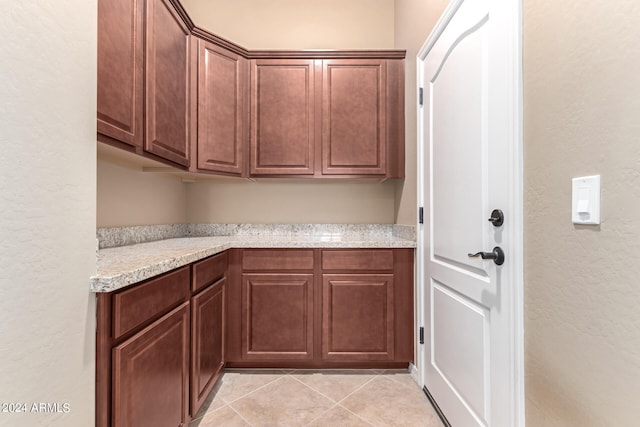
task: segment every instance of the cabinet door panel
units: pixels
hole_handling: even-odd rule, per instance
[[[242,329],[242,355],[244,359],[311,359],[313,354],[313,274],[243,274]]]
[[[97,129],[99,133],[133,146],[142,146],[143,128],[143,45],[144,17],[143,0],[99,0],[98,5],[98,44],[97,95]]]
[[[377,174],[384,175],[386,171],[386,60],[323,60],[322,121],[322,174]]]
[[[197,165],[198,169],[239,175],[243,173],[244,110],[244,91],[246,74],[245,70],[246,60],[238,55],[211,43],[200,40],[198,74],[198,126]]]
[[[188,415],[189,347],[189,303],[185,303],[113,349],[113,425],[118,427],[123,426],[137,427],[144,426],[180,426],[185,423]]]
[[[338,275],[324,274],[323,278],[322,321],[322,355],[324,360],[394,360],[394,290],[392,274],[352,274]]]
[[[146,61],[147,69],[146,90],[147,94],[145,150],[166,159],[185,166],[189,166],[188,151],[189,123],[189,30],[168,0],[147,0],[147,16]]]
[[[192,301],[192,364],[191,387],[191,412],[194,416],[207,397],[222,371],[224,364],[224,335],[225,325],[224,321],[225,315],[224,310],[225,288],[226,279],[221,279],[213,285],[194,297]]]
[[[294,174],[301,175],[314,173],[315,120],[314,114],[315,84],[314,60],[252,60],[251,68],[251,174]]]

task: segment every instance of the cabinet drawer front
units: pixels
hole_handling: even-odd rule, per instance
[[[227,268],[227,253],[224,252],[193,264],[192,290],[195,292],[214,282],[224,276],[225,276]]]
[[[312,270],[314,267],[313,250],[244,250],[242,258],[242,270],[267,271],[300,270]]]
[[[180,302],[186,300],[189,296],[189,268],[188,266],[113,295],[113,332],[114,340],[150,320],[157,317]]]
[[[394,258],[392,249],[387,250],[373,249],[369,250],[322,250],[322,270],[334,270],[365,271],[372,270],[376,271],[385,270],[393,270]]]

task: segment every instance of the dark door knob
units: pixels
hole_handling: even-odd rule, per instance
[[[468,256],[471,257],[476,257],[480,256],[483,259],[489,259],[493,260],[496,265],[502,265],[505,259],[505,255],[503,251],[500,247],[494,247],[492,252],[478,252],[474,254],[469,253]]]
[[[504,222],[504,216],[503,212],[499,209],[494,209],[491,214],[491,217],[487,220],[493,224],[493,226],[497,227],[501,226]]]

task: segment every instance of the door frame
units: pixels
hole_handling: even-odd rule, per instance
[[[510,0],[503,3],[504,13],[511,25],[504,29],[507,31],[508,49],[504,53],[512,66],[505,77],[509,83],[511,108],[505,118],[508,122],[513,143],[509,155],[509,210],[514,213],[510,219],[509,239],[513,242],[513,253],[509,253],[509,259],[512,264],[508,281],[511,285],[511,292],[509,296],[510,352],[509,375],[511,382],[509,403],[511,410],[512,426],[517,427],[525,427],[524,382],[524,280],[523,267],[524,253],[523,224],[523,96],[522,37],[522,0]],[[427,328],[427,309],[424,305],[426,288],[425,279],[426,266],[424,257],[428,250],[424,232],[429,223],[421,224],[417,222],[416,291],[417,311],[415,331],[419,331],[421,326]],[[424,60],[461,5],[466,0],[451,0],[434,28],[419,51],[416,58],[416,89],[420,90],[423,76],[422,65]],[[425,197],[425,178],[430,175],[429,164],[425,160],[425,146],[423,114],[418,95],[416,102],[417,120],[417,151],[418,159],[417,180],[417,196],[418,208],[424,207],[424,211],[428,213]],[[419,337],[416,335],[416,364],[413,375],[418,381],[421,387],[425,387],[423,363],[425,359],[425,345],[419,344]]]

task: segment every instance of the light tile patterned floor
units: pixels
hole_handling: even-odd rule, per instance
[[[378,426],[443,427],[423,392],[406,371],[356,370],[316,371],[291,370],[238,370],[225,373],[189,427],[234,426],[323,426]]]

